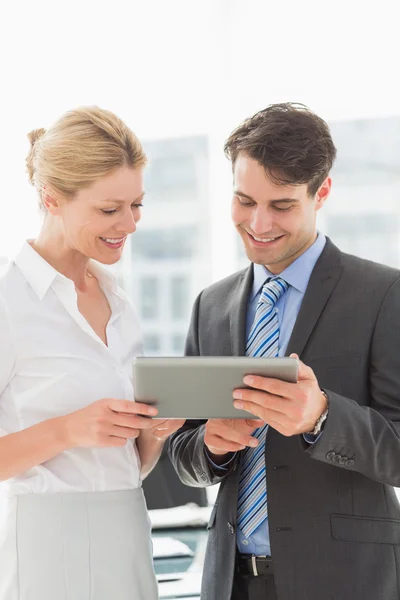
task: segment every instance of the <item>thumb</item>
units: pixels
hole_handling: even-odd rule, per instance
[[[264,421],[260,419],[246,419],[246,424],[251,427],[260,427],[258,426],[264,425]]]
[[[297,359],[299,364],[298,376],[298,380],[316,380],[316,378],[314,373],[312,369],[306,365],[300,360],[298,355],[294,353],[292,353],[289,357]]]

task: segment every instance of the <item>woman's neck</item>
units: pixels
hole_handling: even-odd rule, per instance
[[[90,284],[90,270],[88,273],[88,268],[90,259],[78,251],[71,248],[67,243],[62,233],[48,227],[44,226],[38,236],[31,244],[35,251],[54,268],[63,275],[74,282],[76,288],[81,291],[87,291],[88,284]]]

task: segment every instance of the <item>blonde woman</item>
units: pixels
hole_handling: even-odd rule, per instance
[[[0,282],[0,600],[154,600],[159,596],[152,564],[150,525],[140,481],[154,467],[166,438],[183,423],[147,418],[157,413],[145,405],[133,402],[132,359],[141,352],[141,342],[136,315],[112,276],[103,266],[119,261],[128,236],[136,231],[144,194],[142,177],[146,158],[140,143],[130,129],[112,113],[93,107],[74,110],[61,117],[48,131],[36,130],[30,134],[31,149],[27,162],[30,179],[37,189],[45,217],[38,238],[26,242]]]

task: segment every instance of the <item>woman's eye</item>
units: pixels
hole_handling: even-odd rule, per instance
[[[102,214],[111,215],[117,212],[118,209],[101,209]],[[136,203],[131,205],[131,209],[138,209],[142,207],[144,205],[140,203]]]

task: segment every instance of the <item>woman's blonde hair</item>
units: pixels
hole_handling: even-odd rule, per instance
[[[31,146],[26,162],[30,182],[36,187],[41,200],[43,185],[69,198],[73,198],[79,190],[89,186],[95,181],[120,167],[139,168],[146,164],[146,156],[139,140],[123,121],[111,112],[97,107],[82,107],[65,113],[49,130],[39,129],[31,131],[28,135]]]

